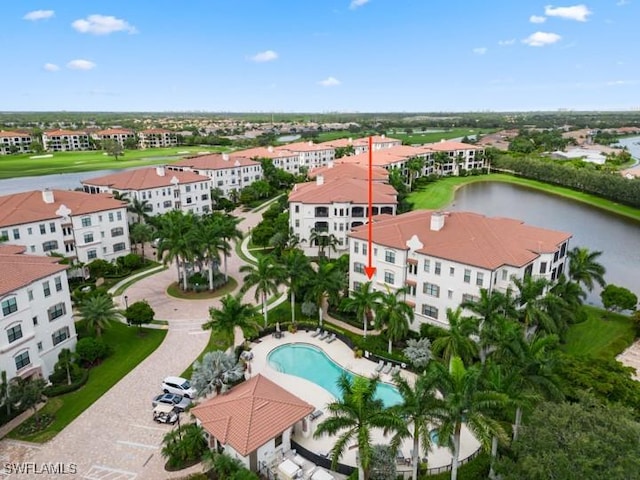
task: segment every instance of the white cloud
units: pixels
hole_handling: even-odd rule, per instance
[[[485,47],[477,47],[472,50],[474,54],[480,55],[484,55],[489,50]]]
[[[557,17],[572,20],[583,22],[587,21],[587,17],[592,13],[585,4],[576,5],[565,7],[554,7],[549,5],[545,7],[545,15],[552,17]]]
[[[265,50],[267,51],[260,52],[250,58],[250,61],[251,60],[258,63],[262,63],[276,60],[278,57],[278,53],[272,50]]]
[[[136,28],[128,23],[126,20],[120,19],[113,16],[109,16],[94,14],[89,16],[85,19],[80,19],[76,20],[72,23],[72,27],[77,31],[81,33],[88,33],[96,35],[107,35],[115,32],[124,31],[132,34],[137,32]]]
[[[76,59],[67,63],[67,68],[74,70],[91,70],[97,67],[95,63],[88,60],[82,59]]]
[[[508,39],[506,40],[502,40],[498,41],[498,45],[501,46],[507,46],[515,44],[516,40],[517,39]]]
[[[48,19],[54,16],[54,10],[36,10],[26,13],[23,18],[24,20],[35,21],[39,20]]]
[[[618,6],[624,6],[629,4],[630,2],[631,4],[630,0],[620,0],[615,4]]]
[[[522,40],[522,42],[531,46],[536,47],[540,47],[558,42],[562,37],[558,34],[546,32],[541,32],[539,31],[532,34],[528,37]]]
[[[349,8],[353,10],[365,5],[365,4],[369,3],[370,0],[351,0],[351,2]]]
[[[621,86],[630,85],[634,85],[638,82],[627,80],[613,80],[615,81],[610,81],[606,82],[607,87],[608,86]]]
[[[58,65],[51,63],[46,63],[43,65],[43,69],[50,72],[54,72],[60,70],[60,68]]]
[[[340,85],[341,83],[339,80],[332,76],[330,76],[325,79],[318,82],[321,86],[327,87],[331,87]]]
[[[528,20],[532,23],[538,24],[543,23],[546,21],[546,17],[542,16],[535,15],[531,15]]]

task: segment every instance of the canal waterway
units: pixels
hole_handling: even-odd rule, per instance
[[[531,225],[568,232],[573,235],[569,245],[586,247],[593,251],[602,251],[601,262],[606,268],[605,281],[628,288],[640,297],[640,223],[575,201],[521,186],[498,182],[479,182],[462,187],[456,192],[455,201],[447,208],[458,211],[470,211],[492,216],[510,217],[522,220]],[[587,299],[587,303],[600,305],[599,289],[594,289]]]

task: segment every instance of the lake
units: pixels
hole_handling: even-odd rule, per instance
[[[480,182],[462,187],[456,194],[454,202],[447,208],[451,210],[476,212],[491,216],[500,216],[520,219],[531,225],[573,233],[570,243],[571,247],[580,246],[603,252],[600,260],[607,270],[605,277],[606,281],[630,289],[640,297],[640,223],[604,211],[584,204],[524,187],[500,182]],[[599,288],[589,295],[587,302],[593,304],[600,305]]]

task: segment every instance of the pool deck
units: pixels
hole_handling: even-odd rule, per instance
[[[267,336],[250,345],[254,356],[250,363],[250,376],[261,374],[320,410],[325,411],[323,415],[311,422],[311,431],[306,435],[296,434],[295,441],[309,450],[321,454],[328,454],[335,443],[333,438],[325,436],[315,440],[312,435],[317,424],[327,418],[328,412],[325,405],[336,400],[329,392],[312,382],[302,378],[279,372],[270,366],[267,361],[268,354],[275,348],[288,343],[299,343],[313,345],[323,350],[326,355],[339,365],[355,374],[367,377],[374,376],[377,363],[364,358],[355,358],[353,351],[345,344],[338,339],[330,344],[311,335],[312,331],[306,332],[302,330],[295,333],[285,332],[281,339]],[[442,467],[451,464],[451,454],[447,448],[435,447],[430,450],[428,457],[428,468]],[[462,432],[460,459],[463,459],[475,452],[479,446],[478,442],[464,426]],[[356,458],[357,448],[348,448],[340,459],[340,463],[356,467]],[[403,444],[400,451],[406,457],[410,457],[412,449],[412,439],[407,439]],[[381,431],[374,431],[373,443],[389,444]],[[401,369],[400,374],[410,382],[415,378],[415,374]],[[383,382],[392,383],[391,375],[381,373],[380,378]],[[410,470],[410,466],[399,466],[398,471]]]

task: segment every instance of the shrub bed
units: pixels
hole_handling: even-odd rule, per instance
[[[63,384],[53,385],[48,387],[43,391],[44,395],[50,398],[72,392],[80,388],[85,385],[89,377],[89,370],[83,368],[80,378],[69,385],[67,384]]]

